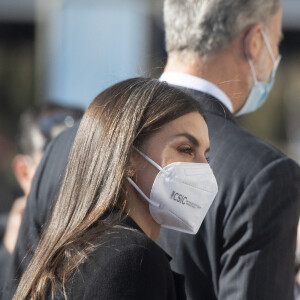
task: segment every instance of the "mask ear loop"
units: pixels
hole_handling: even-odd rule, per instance
[[[268,39],[266,34],[263,29],[261,32],[266,46],[271,57],[274,65],[276,60],[275,58],[269,42],[269,39]]]
[[[160,204],[153,201],[144,194],[144,193],[130,177],[127,177],[127,179],[132,185],[141,195],[143,197],[152,205],[158,208],[160,207]],[[140,155],[146,159],[149,163],[153,165],[162,172],[163,170],[164,169],[155,162],[139,150],[135,147],[133,147]]]
[[[138,149],[134,147],[133,148],[143,157],[151,164],[156,167],[159,171],[163,171],[163,168],[147,156]]]
[[[127,177],[127,179],[133,186],[141,195],[142,196],[152,205],[158,208],[160,207],[160,204],[157,203],[153,201],[144,194],[144,193],[137,185],[130,177]]]
[[[278,68],[279,64],[281,60],[281,55],[279,54],[276,60],[273,53],[273,52],[271,48],[269,40],[265,32],[262,29],[262,35],[264,40],[269,53],[273,62],[273,71],[270,77],[270,81],[275,78],[276,71]]]

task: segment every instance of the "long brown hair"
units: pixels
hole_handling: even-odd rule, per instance
[[[161,128],[164,124],[190,112],[197,111],[202,113],[201,108],[195,100],[176,89],[154,79],[136,78],[121,82],[109,88],[96,97],[87,110],[81,122],[70,155],[61,189],[50,219],[37,249],[18,286],[14,299],[44,299],[50,290],[53,297],[60,289],[67,298],[64,288],[66,280],[87,258],[90,253],[100,246],[95,244],[95,237],[109,227],[114,226],[114,221],[106,222],[100,218],[115,206],[119,207],[122,214],[126,201],[126,191],[122,188],[128,170],[129,160],[133,146],[140,147],[144,140]]]

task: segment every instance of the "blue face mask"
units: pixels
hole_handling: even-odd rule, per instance
[[[281,58],[280,54],[275,61],[275,59],[271,48],[268,40],[264,32],[262,31],[263,38],[273,62],[273,69],[270,77],[267,82],[259,81],[257,79],[254,67],[252,62],[247,53],[247,57],[251,70],[254,81],[254,85],[252,87],[248,97],[244,105],[241,110],[234,115],[238,116],[252,112],[256,110],[264,104],[268,97],[269,93],[273,86],[275,79],[276,72],[278,68]]]

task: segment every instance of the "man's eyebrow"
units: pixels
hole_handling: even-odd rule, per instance
[[[199,146],[200,144],[196,138],[190,134],[186,133],[179,133],[181,134],[176,134],[175,137],[179,137],[181,136],[185,137],[191,141],[195,146]]]

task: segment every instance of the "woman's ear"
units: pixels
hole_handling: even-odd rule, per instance
[[[129,161],[128,171],[127,172],[127,176],[131,178],[136,174],[136,162],[135,153],[132,153]]]
[[[261,24],[256,24],[251,27],[249,31],[247,31],[244,41],[245,45],[244,44],[245,53],[246,57],[250,59],[254,63],[260,56],[262,50],[263,44],[263,39],[262,32],[263,28]]]
[[[129,168],[129,169],[127,173],[127,176],[131,178],[135,175],[135,170],[130,167]]]

